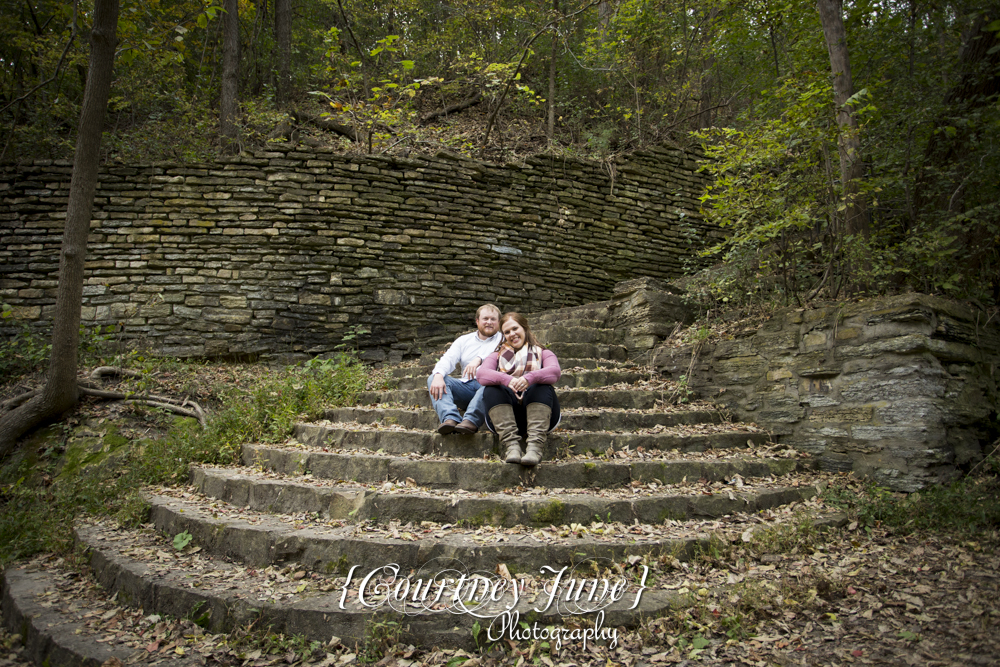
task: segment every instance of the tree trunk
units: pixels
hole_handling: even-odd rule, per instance
[[[714,38],[714,32],[715,23],[720,12],[716,6],[711,6],[703,39],[703,49],[708,53],[703,63],[699,89],[700,96],[698,117],[696,129],[710,128],[713,123],[713,116],[712,112],[715,107],[712,92],[715,82],[712,72],[715,65],[715,52],[711,45]]]
[[[291,23],[292,17],[291,0],[275,0],[275,35],[278,48],[279,63],[277,84],[276,88],[278,105],[286,105],[290,99],[291,85]]]
[[[817,6],[829,53],[833,78],[834,98],[837,110],[837,122],[839,129],[839,147],[842,190],[846,208],[844,218],[846,234],[868,238],[869,228],[867,204],[858,187],[863,175],[864,165],[861,155],[859,129],[853,111],[847,103],[853,94],[850,64],[842,13],[842,0],[817,0]]]
[[[223,58],[220,103],[220,132],[225,150],[231,154],[239,151],[236,121],[238,108],[239,27],[238,0],[223,0],[224,13],[222,22],[223,36]]]
[[[70,192],[61,250],[50,362],[45,387],[38,396],[0,417],[0,459],[13,450],[19,437],[40,423],[52,419],[75,405],[78,399],[77,362],[86,248],[100,163],[100,147],[110,88],[117,40],[116,33],[119,5],[118,0],[96,0],[94,8],[94,23],[91,38],[90,65],[79,124]]]
[[[614,10],[611,4],[608,0],[600,0],[598,7],[598,21],[600,33],[600,39],[602,43],[606,36],[607,31],[614,14]]]
[[[550,64],[549,71],[548,112],[548,119],[546,133],[548,141],[552,142],[554,138],[555,110],[556,85],[558,43],[558,23],[554,23],[552,35]],[[552,0],[553,15],[558,17],[558,0]]]

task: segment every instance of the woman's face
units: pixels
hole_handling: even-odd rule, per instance
[[[516,350],[520,350],[525,343],[525,333],[524,328],[513,319],[509,319],[503,323],[501,330],[507,342]]]

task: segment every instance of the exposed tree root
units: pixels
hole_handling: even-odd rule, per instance
[[[40,388],[16,396],[0,404],[0,413],[13,409],[41,393],[42,389]]]
[[[107,376],[119,376],[137,378],[142,377],[142,373],[137,371],[132,370],[119,367],[109,366],[103,366],[95,368],[91,373],[89,377],[92,379],[97,380]]]
[[[134,404],[141,404],[166,410],[180,415],[197,419],[204,429],[206,425],[205,413],[198,403],[187,398],[181,399],[151,394],[129,394],[103,389],[89,381],[79,381],[78,386],[78,393],[103,399]],[[104,366],[94,369],[89,375],[90,380],[100,380],[109,376],[132,377],[143,377],[140,372],[118,367]],[[16,396],[0,404],[0,414],[13,409],[41,394],[42,387]]]
[[[126,403],[147,405],[167,410],[185,416],[197,419],[203,428],[206,424],[204,412],[196,402],[185,399],[181,401],[172,398],[148,394],[140,395],[134,395],[98,389],[81,383],[78,388],[81,394],[93,396],[110,400],[120,400]],[[192,406],[192,409],[187,409],[187,406]]]

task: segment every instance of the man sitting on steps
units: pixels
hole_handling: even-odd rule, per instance
[[[477,310],[476,317],[477,330],[458,337],[437,363],[428,379],[428,386],[434,408],[441,422],[437,432],[441,434],[457,433],[472,434],[477,432],[485,418],[482,401],[483,389],[475,378],[476,372],[484,359],[495,351],[503,336],[498,329],[500,310],[494,304],[484,304]],[[462,370],[461,379],[449,376],[457,364]],[[464,419],[458,410],[465,410]]]

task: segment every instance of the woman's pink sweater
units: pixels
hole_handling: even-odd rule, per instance
[[[561,369],[556,355],[548,349],[543,349],[541,357],[543,368],[523,374],[529,385],[540,384],[554,385],[561,378]],[[477,381],[484,386],[499,385],[507,387],[513,376],[497,370],[498,365],[499,353],[495,351],[485,359],[479,368],[477,374]]]

